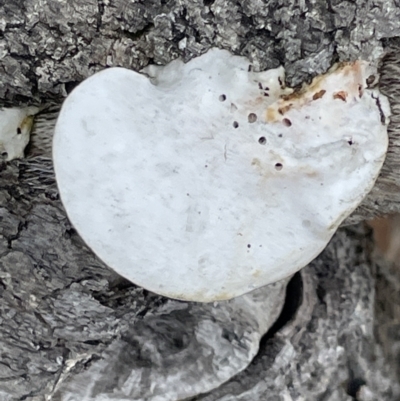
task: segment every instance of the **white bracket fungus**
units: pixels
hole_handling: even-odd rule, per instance
[[[0,160],[9,161],[14,159],[23,157],[25,148],[29,142],[31,129],[32,127],[34,116],[39,110],[37,107],[26,107],[24,108],[6,108],[0,109]]]
[[[56,175],[61,197],[71,221],[85,241],[104,262],[131,281],[152,291],[173,298],[198,301],[208,301],[228,299],[289,276],[307,264],[322,251],[340,224],[359,204],[372,187],[382,166],[388,145],[387,130],[389,107],[388,100],[376,91],[368,88],[371,70],[367,63],[360,61],[341,64],[296,93],[284,87],[284,72],[282,68],[257,73],[252,71],[246,58],[235,56],[226,51],[214,49],[186,64],[177,60],[164,67],[150,66],[141,74],[121,68],[108,69],[91,77],[77,87],[65,101],[57,123],[53,149]]]

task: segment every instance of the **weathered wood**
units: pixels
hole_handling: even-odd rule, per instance
[[[0,166],[0,400],[98,400],[101,392],[105,400],[140,399],[152,388],[151,373],[167,370],[166,360],[184,371],[194,358],[199,358],[199,368],[184,384],[190,387],[190,380],[202,380],[213,370],[203,368],[218,359],[213,369],[224,369],[223,358],[215,359],[221,345],[209,348],[198,340],[196,328],[211,320],[219,344],[225,343],[228,360],[232,361],[246,338],[245,326],[251,327],[255,341],[249,342],[243,355],[257,343],[257,326],[227,308],[223,309],[224,318],[214,318],[221,306],[174,302],[148,293],[122,279],[105,266],[90,252],[71,226],[60,203],[52,169],[50,148],[53,125],[63,98],[76,84],[95,72],[113,64],[138,70],[150,63],[165,64],[179,55],[187,60],[215,46],[248,56],[255,66],[262,69],[285,65],[289,85],[296,85],[327,70],[334,62],[363,58],[377,61],[385,52],[389,52],[382,62],[380,88],[390,98],[393,114],[389,129],[390,147],[385,165],[373,191],[347,223],[400,210],[398,150],[399,97],[397,42],[400,35],[400,9],[396,0],[312,1],[275,0],[271,1],[185,0],[108,1],[0,0],[0,101],[2,105],[37,104],[42,106],[25,159]],[[290,284],[280,325],[273,327],[261,343],[260,350],[249,367],[218,388],[195,399],[276,400],[316,400],[333,401],[378,399],[392,401],[400,398],[395,360],[386,358],[378,341],[387,340],[384,350],[392,350],[396,340],[387,335],[374,336],[374,279],[370,240],[361,227],[357,230],[340,230],[322,255],[301,272],[303,287],[298,274]],[[267,308],[272,321],[279,312],[284,296],[280,289]],[[141,362],[147,373],[134,384],[124,381]],[[94,382],[89,394],[84,392],[88,382]],[[165,393],[160,399],[175,399],[173,394]],[[129,385],[139,396],[127,395]],[[388,359],[394,368],[389,371],[386,365]],[[382,313],[380,323],[388,324]],[[146,338],[153,348],[145,348]],[[266,286],[263,295],[273,290]],[[158,316],[164,325],[157,326]]]

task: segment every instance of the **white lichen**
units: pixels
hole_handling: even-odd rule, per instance
[[[109,69],[93,76],[76,88],[66,100],[57,123],[54,144],[54,164],[61,197],[71,221],[88,245],[111,267],[130,280],[152,291],[174,298],[199,301],[208,301],[232,298],[290,275],[307,264],[322,251],[339,225],[359,204],[372,187],[383,164],[388,144],[387,129],[389,106],[385,97],[367,87],[373,73],[367,63],[360,61],[339,65],[298,92],[284,87],[284,72],[282,68],[258,73],[252,72],[248,60],[217,48],[185,64],[178,60],[164,67],[150,66],[141,74],[119,68]]]
[[[6,108],[0,109],[0,158],[5,161],[10,161],[17,158],[22,158],[24,155],[24,151],[29,141],[34,115],[40,110],[35,107],[25,107],[23,108]]]

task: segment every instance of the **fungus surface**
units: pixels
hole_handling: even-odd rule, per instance
[[[280,68],[259,73],[251,71],[248,60],[223,50],[214,49],[186,64],[177,59],[165,67],[151,66],[139,73],[120,68],[111,68],[94,75],[75,88],[63,105],[56,127],[53,148],[56,175],[61,197],[69,217],[80,235],[99,257],[120,274],[135,283],[157,293],[174,298],[196,301],[208,301],[228,299],[289,276],[307,264],[322,251],[340,224],[357,206],[373,186],[384,160],[388,144],[387,129],[389,106],[385,97],[366,87],[372,68],[363,61],[340,64],[296,93],[284,86],[284,70]]]
[[[35,107],[27,107],[23,108],[6,108],[0,109],[0,160],[9,161],[18,158],[22,158],[24,155],[24,151],[30,139],[30,134],[33,122],[33,115],[37,113],[39,109]]]

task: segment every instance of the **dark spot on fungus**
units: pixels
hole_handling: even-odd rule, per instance
[[[2,151],[1,156],[5,158],[8,157],[8,153],[7,152],[3,152]]]
[[[265,91],[269,91],[270,90],[269,87],[265,87],[264,89]]]
[[[322,98],[326,92],[326,90],[319,90],[321,91],[317,92],[314,94],[312,99],[315,100]]]
[[[348,139],[348,143],[350,146],[354,143],[351,138],[349,141]]]
[[[290,127],[292,124],[290,120],[288,118],[284,118],[282,121],[282,122],[285,126]]]
[[[264,94],[264,96],[269,97],[269,95],[266,91]]]
[[[259,82],[258,85],[260,90],[263,90],[263,87],[261,82]]]
[[[248,122],[250,123],[254,123],[257,119],[257,115],[254,113],[250,113],[248,116]]]
[[[358,85],[358,89],[359,97],[361,98],[363,95],[363,89],[361,85]]]
[[[267,142],[265,137],[263,136],[264,137],[260,137],[258,140],[259,144],[263,145],[267,144],[265,143]]]
[[[247,248],[251,248],[251,244],[249,244],[248,243]]]
[[[219,100],[222,102],[226,100],[226,96],[227,95],[223,94],[219,96]]]
[[[17,129],[17,133],[18,135],[22,133],[21,129],[19,126]]]
[[[251,63],[248,67],[248,72],[251,72],[252,71],[252,67]]]
[[[209,165],[205,165],[205,168],[209,167],[207,166]]]
[[[278,171],[282,170],[283,166],[281,163],[276,163],[275,165],[275,169]]]
[[[278,81],[282,89],[283,87],[284,89],[283,81],[282,83],[281,77],[278,77]]]
[[[374,75],[370,75],[366,80],[366,83],[369,88],[375,81],[375,77]]]
[[[280,134],[277,136],[281,138],[283,135],[284,134]]]
[[[281,99],[285,101],[288,101],[294,98],[297,98],[295,97],[296,95],[292,93],[293,94],[283,95],[282,94]]]
[[[386,124],[385,123],[385,116],[383,112],[379,98],[379,96],[375,97],[372,93],[371,96],[375,101],[380,113],[380,120],[382,125]]]
[[[233,124],[233,126],[235,129],[239,127],[239,125],[237,121],[234,121]]]
[[[284,113],[285,113],[291,109],[293,104],[291,103],[287,105],[279,108],[278,109],[279,114],[284,115]]]

